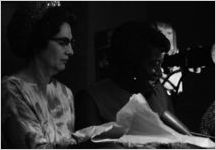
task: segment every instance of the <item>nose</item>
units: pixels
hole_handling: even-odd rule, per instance
[[[161,67],[158,67],[157,75],[158,77],[162,77],[162,71]]]
[[[68,55],[72,56],[74,53],[74,51],[71,45],[72,44],[69,44],[66,50],[67,55]]]
[[[155,76],[160,77],[162,76],[162,71],[161,67],[158,66],[154,68],[153,67],[152,71]]]

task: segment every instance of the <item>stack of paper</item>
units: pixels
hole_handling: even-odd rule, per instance
[[[177,132],[168,126],[163,123],[157,114],[152,111],[144,97],[140,94],[134,94],[130,99],[130,100],[117,114],[117,124],[124,126],[128,131],[126,134],[119,139],[119,142],[123,143],[144,144],[153,142],[164,143],[186,143],[196,145],[202,147],[215,147],[215,146],[214,142],[213,142],[207,138],[192,136],[184,135]]]
[[[168,126],[163,123],[160,119],[157,113],[155,113],[152,111],[144,97],[140,94],[134,94],[130,99],[128,103],[117,113],[117,118],[116,122],[112,122],[108,123],[98,126],[92,126],[76,132],[74,135],[80,137],[93,140],[91,141],[96,143],[105,142],[111,142],[120,143],[128,145],[139,145],[151,143],[159,143],[163,144],[178,143],[182,143],[195,145],[200,147],[209,148],[214,148],[216,144],[209,139],[201,137],[184,135],[177,132]]]

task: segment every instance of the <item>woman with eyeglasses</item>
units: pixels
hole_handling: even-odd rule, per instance
[[[74,39],[72,28],[74,24],[74,19],[72,15],[60,6],[60,2],[26,2],[25,6],[15,12],[8,26],[8,36],[11,49],[17,57],[18,56],[26,61],[26,67],[15,74],[2,78],[2,140],[4,140],[3,146],[7,146],[7,148],[65,148],[78,142],[73,138],[72,133],[74,130],[74,105],[73,94],[69,88],[53,78],[54,75],[64,70],[69,59],[74,53],[74,49],[73,45]]]

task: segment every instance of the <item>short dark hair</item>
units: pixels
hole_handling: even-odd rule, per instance
[[[142,62],[145,58],[149,57],[150,51],[149,47],[154,47],[158,48],[163,52],[168,52],[170,48],[170,44],[168,39],[158,30],[152,27],[151,23],[143,22],[132,21],[124,24],[117,28],[116,29],[113,34],[111,41],[111,48],[109,54],[109,60],[111,64],[112,65],[121,67],[123,66],[127,67],[131,66],[132,68],[136,66]]]
[[[29,13],[28,9],[22,8],[23,9],[18,9],[14,14],[11,21],[8,26],[7,30],[7,34],[8,38],[11,48],[12,52],[17,56],[25,59],[29,59],[35,56],[35,54],[36,54],[40,53],[42,49],[46,47],[49,39],[53,36],[59,32],[61,24],[65,22],[69,23],[71,27],[74,25],[75,18],[74,17],[70,12],[65,9],[61,7],[51,7],[46,10],[38,20],[38,18],[34,18],[32,19],[31,13]]]

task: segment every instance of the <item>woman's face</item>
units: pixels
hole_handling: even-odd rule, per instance
[[[60,31],[52,38],[48,41],[48,45],[47,46],[39,55],[39,60],[42,61],[46,68],[51,71],[55,73],[57,73],[65,69],[65,66],[68,60],[70,55],[73,55],[74,52],[72,47],[71,44],[72,38],[73,38],[70,26],[69,24],[65,22],[60,27]]]
[[[151,82],[155,82],[159,81],[159,79],[162,75],[161,64],[163,63],[164,55],[166,53],[161,53],[161,50],[158,48],[153,48],[152,46],[151,50],[152,49],[149,57],[146,59],[145,60],[143,64],[143,68],[144,72],[143,72],[145,77],[147,77],[147,80]]]

